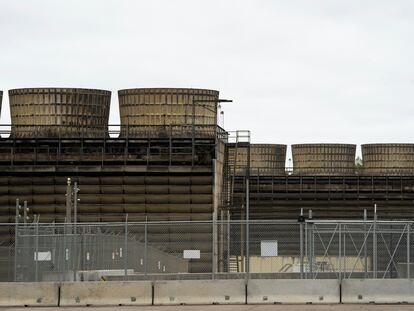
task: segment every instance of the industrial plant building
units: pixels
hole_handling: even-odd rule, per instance
[[[229,132],[217,125],[218,105],[221,101],[218,91],[201,89],[169,88],[138,88],[118,91],[121,125],[115,126],[108,125],[111,92],[103,90],[55,88],[10,89],[9,94],[11,121],[10,133],[2,133],[0,143],[0,223],[15,223],[16,199],[28,202],[32,213],[40,216],[40,222],[64,222],[66,215],[66,194],[67,177],[79,185],[79,202],[76,222],[123,222],[127,216],[129,221],[183,221],[233,219],[298,219],[301,210],[313,212],[313,217],[335,219],[361,219],[365,208],[371,218],[375,203],[382,219],[412,219],[414,215],[414,144],[367,144],[362,146],[363,166],[355,166],[356,144],[297,144],[291,146],[293,167],[286,167],[287,146],[278,144],[256,144],[251,142],[248,132]],[[213,229],[203,231],[195,225],[178,234],[170,228],[150,233],[165,241],[167,249],[179,251],[196,245],[203,253],[201,260],[190,265],[190,272],[205,271],[211,264]],[[10,239],[12,232],[3,232],[2,239]]]

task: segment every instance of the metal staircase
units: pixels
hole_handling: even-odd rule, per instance
[[[234,197],[234,193],[235,177],[241,174],[244,175],[250,170],[250,165],[249,161],[244,161],[241,158],[241,153],[250,154],[250,131],[237,131],[233,132],[229,132],[228,141],[226,145],[226,152],[223,189],[223,208],[228,211],[243,208],[240,206],[235,206]],[[242,262],[243,260],[242,256],[231,254],[233,252],[230,250],[231,255],[228,259],[228,267],[227,268],[228,272],[242,272],[243,268]]]

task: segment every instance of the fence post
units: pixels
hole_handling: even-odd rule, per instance
[[[367,278],[368,274],[368,263],[367,252],[367,248],[368,238],[366,220],[367,222],[367,211],[368,210],[364,209],[364,219],[363,217],[364,223],[364,240],[362,241],[365,241],[364,246],[364,277]]]
[[[339,223],[338,234],[339,239],[338,243],[339,247],[338,259],[338,263],[339,269],[338,267],[339,282],[341,282],[342,278],[342,230],[341,223]]]
[[[222,208],[220,211],[220,242],[219,259],[220,263],[219,266],[219,270],[220,272],[224,272],[224,212]]]
[[[374,208],[374,215],[373,234],[373,278],[377,278],[377,231],[376,233],[377,227],[376,229],[377,223],[377,206],[375,203]]]
[[[144,243],[145,241],[144,248],[144,273],[146,276],[148,272],[147,268],[148,270],[147,260],[148,262],[148,227],[147,225],[148,219],[147,215],[146,218],[144,226]]]
[[[35,281],[38,282],[38,264],[39,242],[39,226],[38,219],[35,219]],[[35,218],[37,218],[36,216]]]
[[[17,279],[17,265],[18,247],[18,235],[19,217],[20,217],[19,210],[20,208],[19,199],[16,199],[16,205],[15,232],[14,254],[14,280],[16,283]]]
[[[230,212],[228,209],[227,214],[227,272],[230,273],[230,255],[231,257],[230,248],[231,243],[230,240],[230,227],[231,223],[230,216]]]
[[[250,202],[249,176],[249,171],[248,173],[248,177],[246,181],[246,266],[247,278],[249,278],[250,268],[250,248],[249,250],[250,244],[250,223],[249,225],[250,219],[250,214],[249,216],[250,210]]]
[[[309,222],[309,237],[308,235],[309,243],[309,259],[308,257],[309,265],[309,272],[312,279],[313,279],[313,265],[314,247],[313,234],[314,236],[313,230],[314,224],[313,222]],[[313,219],[312,218],[312,210],[309,210],[309,220]]]
[[[125,223],[124,242],[124,250],[123,254],[124,258],[124,279],[127,280],[128,268],[128,229],[128,214],[126,214],[125,217]]]
[[[301,208],[300,216],[299,217],[298,221],[299,221],[300,247],[300,279],[303,279],[304,265],[304,261],[303,246],[303,225],[304,221],[303,208]]]
[[[411,224],[409,223],[407,223],[407,278],[409,279],[411,278],[410,273],[410,228]]]
[[[304,230],[305,236],[305,255],[307,258],[307,263],[308,267],[305,271],[305,279],[308,279],[309,263],[309,236],[308,232],[309,228],[308,229],[308,224],[309,223],[305,222],[305,226]]]

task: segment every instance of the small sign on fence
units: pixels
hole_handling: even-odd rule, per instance
[[[183,253],[183,258],[186,259],[200,259],[200,250],[184,250]]]
[[[34,261],[51,261],[51,252],[49,251],[45,251],[47,252],[34,252]]]
[[[274,257],[278,256],[278,241],[276,240],[262,240],[261,243],[261,256],[264,257]]]

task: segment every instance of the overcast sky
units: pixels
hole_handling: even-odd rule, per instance
[[[236,1],[214,0],[163,1],[53,0],[22,1],[0,0],[0,89],[5,91],[11,88],[54,86],[99,88],[113,91],[110,122],[119,123],[117,89],[133,87],[188,87],[218,89],[222,98],[234,99],[234,103],[225,105],[225,126],[228,130],[251,129],[254,142],[282,143],[327,142],[363,143],[368,142],[413,142],[414,124],[414,0],[325,0],[240,0]],[[9,123],[8,97],[4,96],[1,123]]]

